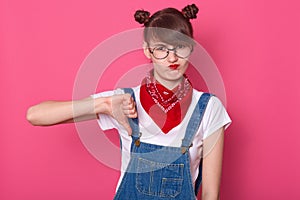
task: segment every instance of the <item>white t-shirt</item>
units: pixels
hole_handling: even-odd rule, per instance
[[[190,118],[200,97],[204,93],[193,89],[193,91],[191,103],[185,116],[181,123],[172,129],[166,134],[162,132],[155,122],[151,118],[143,108],[140,102],[140,86],[138,86],[133,88],[135,96],[138,115],[140,132],[142,133],[140,140],[142,142],[159,145],[167,146],[180,147]],[[190,162],[192,179],[194,184],[198,175],[198,169],[201,157],[202,157],[202,148],[203,140],[212,134],[220,128],[224,126],[227,128],[231,122],[231,120],[221,102],[217,97],[213,96],[209,101],[199,128],[193,140],[193,146],[189,150],[191,160]],[[121,182],[130,159],[130,150],[132,139],[128,134],[123,126],[119,125],[117,121],[108,115],[103,114],[99,114],[99,118],[98,123],[103,130],[113,129],[114,128],[118,130],[121,139],[122,149],[121,175],[118,184],[117,188]],[[120,94],[125,93],[120,89],[116,90],[99,93],[92,96],[94,98],[109,96],[116,94]]]

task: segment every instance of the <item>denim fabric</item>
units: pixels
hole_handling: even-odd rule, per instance
[[[188,151],[193,139],[202,119],[208,101],[211,95],[207,93],[203,93],[193,113],[188,125],[181,147],[172,147],[150,144],[138,141],[142,135],[139,131],[138,123],[138,119],[128,119],[133,131],[131,149],[131,158],[121,183],[114,198],[116,200],[168,200],[195,200],[201,181],[201,172],[197,179],[195,188],[193,187],[190,169],[190,159]],[[133,91],[129,89],[123,89],[127,93],[131,93],[134,98]],[[199,171],[200,173],[202,168],[200,167]]]

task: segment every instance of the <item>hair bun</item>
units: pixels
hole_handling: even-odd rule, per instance
[[[194,4],[190,5],[188,5],[182,9],[182,13],[185,18],[189,19],[193,19],[197,18],[197,14],[199,10],[197,6]]]
[[[137,10],[134,15],[135,20],[139,23],[142,24],[144,24],[148,22],[150,17],[150,13],[147,11],[141,10]]]

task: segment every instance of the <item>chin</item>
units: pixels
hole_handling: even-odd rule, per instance
[[[177,81],[183,77],[183,74],[182,73],[178,73],[172,76],[173,75],[171,75],[166,78],[170,81]]]
[[[175,75],[179,76],[183,76],[183,75],[185,71],[184,69],[184,71],[179,69],[175,69],[177,70],[171,70],[170,72]]]

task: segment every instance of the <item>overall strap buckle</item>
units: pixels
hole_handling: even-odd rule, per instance
[[[140,138],[142,134],[140,131],[138,138],[137,139],[136,138],[134,142],[137,147],[141,146],[140,145]]]
[[[184,154],[189,150],[189,148],[193,146],[193,143],[191,143],[189,147],[182,146],[181,149],[181,153]]]

